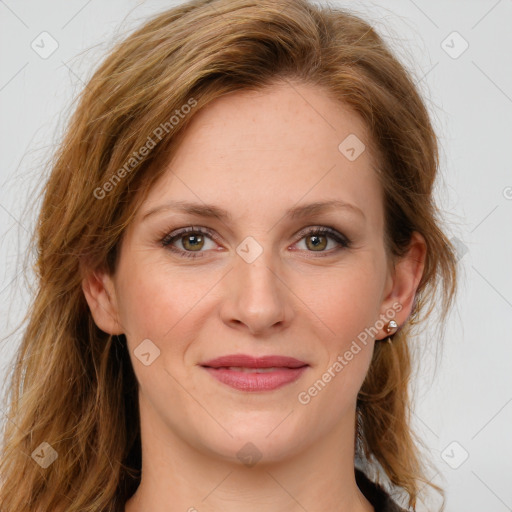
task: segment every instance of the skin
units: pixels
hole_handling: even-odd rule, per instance
[[[237,92],[219,98],[194,117],[163,178],[153,187],[123,239],[118,266],[114,275],[98,270],[87,272],[82,287],[97,325],[108,334],[125,334],[139,387],[143,464],[141,485],[126,506],[126,512],[202,511],[291,512],[319,510],[365,512],[374,510],[356,485],[354,474],[354,425],[357,395],[370,365],[375,339],[371,337],[352,360],[305,406],[296,397],[318,380],[364,329],[374,325],[399,302],[401,309],[394,317],[399,326],[406,322],[424,266],[425,242],[419,234],[414,234],[408,254],[393,265],[385,252],[382,191],[375,174],[367,130],[362,120],[344,105],[335,102],[316,86],[286,82],[255,92]],[[300,379],[276,390],[250,393],[233,389],[215,380],[198,364],[212,358],[233,353],[291,356],[310,364]],[[211,228],[219,240],[204,236],[199,259],[181,257],[160,243],[164,235],[188,226]],[[229,221],[163,209],[144,218],[147,213],[173,200],[213,204],[231,212]],[[288,208],[334,199],[355,205],[364,215],[343,207],[294,219],[284,217]],[[317,240],[300,233],[309,227],[330,226],[353,242],[346,249],[329,236]],[[355,134],[368,148],[355,160],[350,162],[337,147],[350,134]],[[250,264],[235,251],[247,236],[253,237],[264,251]],[[159,348],[161,354],[147,367],[133,353],[145,338]],[[250,441],[262,458],[251,468],[237,457],[237,452]],[[184,234],[172,243],[176,249],[195,253]],[[387,338],[383,327],[374,338]]]

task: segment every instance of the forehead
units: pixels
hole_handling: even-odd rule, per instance
[[[241,91],[225,95],[213,101],[192,119],[158,186],[154,186],[147,198],[147,210],[162,201],[176,199],[217,204],[228,210],[236,210],[237,215],[261,213],[287,209],[298,202],[339,199],[354,203],[364,210],[373,209],[378,214],[381,201],[381,193],[373,165],[368,131],[362,119],[348,107],[332,99],[318,86],[284,82],[256,91]]]

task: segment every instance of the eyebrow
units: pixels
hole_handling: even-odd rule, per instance
[[[199,216],[218,219],[222,221],[228,221],[232,220],[232,215],[226,210],[215,205],[202,203],[197,203],[186,201],[174,200],[153,208],[143,215],[143,220],[153,215],[164,211],[173,210]],[[315,202],[300,206],[294,206],[286,211],[284,217],[292,219],[302,218],[335,209],[345,209],[357,214],[366,219],[364,212],[358,207],[352,204],[339,200],[331,200],[322,202]]]

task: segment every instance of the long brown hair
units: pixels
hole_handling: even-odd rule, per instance
[[[349,12],[298,0],[195,0],[161,13],[116,45],[82,91],[42,193],[42,205],[32,243],[37,253],[37,286],[10,382],[8,419],[5,423],[1,461],[0,509],[5,512],[121,510],[140,482],[141,452],[136,382],[124,337],[107,335],[94,324],[81,288],[81,263],[114,272],[121,237],[148,191],[163,172],[162,162],[173,152],[192,117],[219,96],[237,90],[262,88],[278,81],[296,81],[315,85],[359,114],[370,131],[379,163],[378,173],[384,194],[387,251],[395,258],[404,254],[414,231],[421,233],[428,244],[425,267],[410,320],[394,337],[393,344],[376,344],[371,365],[358,397],[355,451],[376,479],[387,479],[392,486],[406,493],[410,507],[416,507],[421,484],[429,483],[411,426],[409,389],[412,361],[410,346],[412,330],[438,306],[443,320],[454,299],[456,287],[456,259],[452,245],[442,231],[432,191],[439,165],[437,140],[426,108],[410,75],[368,23]],[[36,463],[35,449],[59,455],[48,468]]]

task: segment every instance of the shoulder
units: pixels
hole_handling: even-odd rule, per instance
[[[371,503],[374,508],[375,512],[406,512],[406,510],[398,506],[392,499],[385,489],[372,481],[360,470],[356,468],[355,471],[356,482],[360,490],[365,496],[367,500]]]

